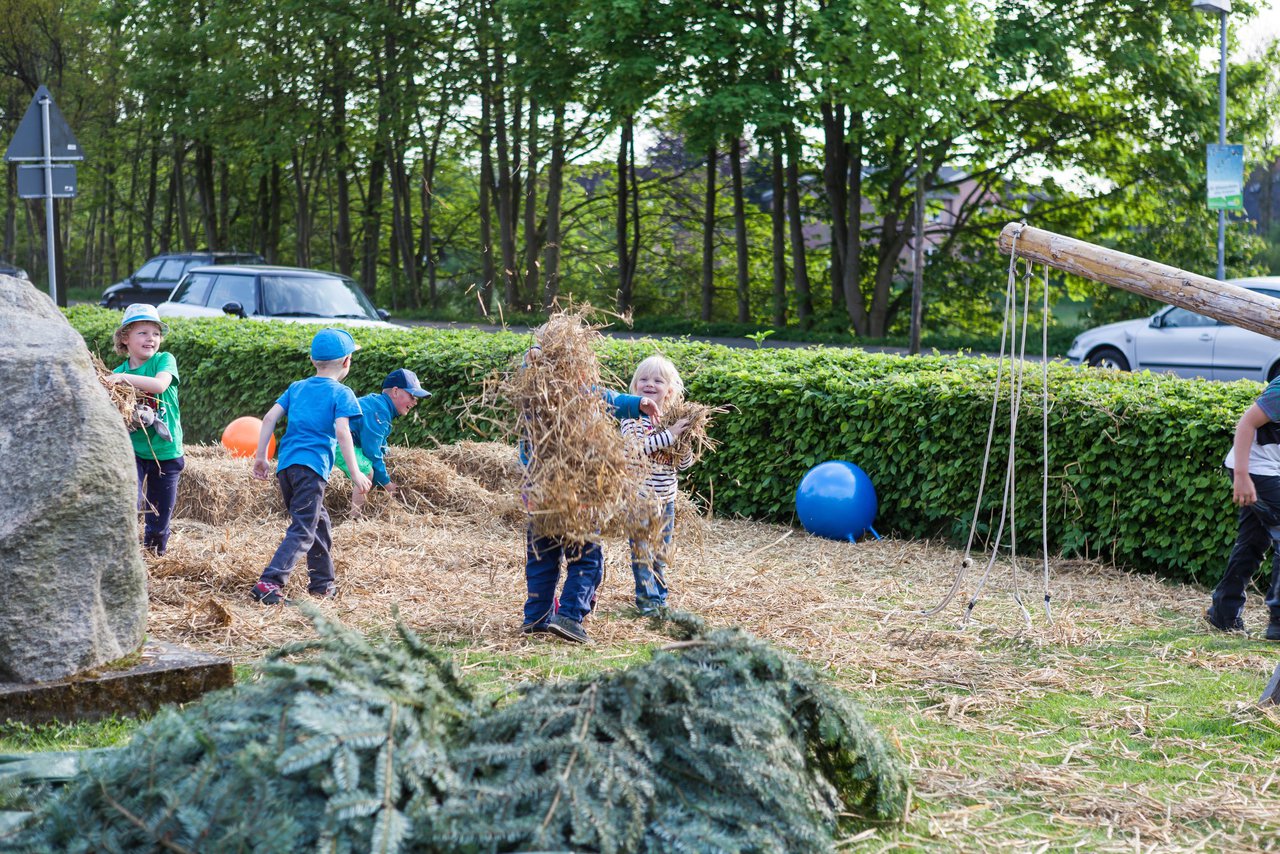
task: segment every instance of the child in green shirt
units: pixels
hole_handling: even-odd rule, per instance
[[[141,393],[137,422],[130,435],[134,450],[139,486],[139,508],[145,511],[143,548],[160,556],[166,552],[172,514],[176,501],[179,477],[185,465],[178,397],[179,376],[175,356],[159,349],[168,330],[152,305],[135,303],[125,310],[122,321],[113,336],[115,352],[128,358],[108,377],[108,382],[129,384]]]

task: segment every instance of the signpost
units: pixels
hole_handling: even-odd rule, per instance
[[[73,134],[45,86],[39,86],[6,152],[5,162],[18,162],[18,189],[20,198],[41,198],[45,199],[48,278],[50,298],[57,302],[56,262],[56,232],[54,224],[54,199],[75,197],[77,187],[75,166],[65,161],[83,161],[84,156]]]

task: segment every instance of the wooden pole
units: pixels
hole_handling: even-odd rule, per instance
[[[1074,275],[1111,285],[1280,340],[1280,300],[1225,282],[1019,223],[1010,223],[1002,230],[999,240],[1000,251],[1007,255],[1015,251],[1017,256],[1041,263]]]

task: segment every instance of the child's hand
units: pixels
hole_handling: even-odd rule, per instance
[[[688,428],[690,421],[689,417],[680,419],[668,428],[667,428],[673,439],[677,438]]]
[[[526,351],[525,357],[526,363],[531,364],[539,359],[542,354],[542,349],[540,345],[535,344]]]
[[[102,376],[101,379],[105,384],[112,386],[127,382],[124,374],[107,374]]]
[[[657,401],[648,397],[643,397],[639,405],[640,412],[656,419],[661,417],[661,408]]]
[[[1257,494],[1252,478],[1247,474],[1233,476],[1233,502],[1237,505],[1243,507],[1257,503]]]
[[[369,478],[358,471],[352,473],[352,480],[354,491],[358,494],[362,495],[366,494],[370,491],[372,484]]]
[[[269,462],[264,458],[255,458],[253,466],[252,475],[254,479],[265,480],[269,478]]]
[[[399,487],[395,482],[390,481],[382,487],[388,494],[393,495],[395,494]]]

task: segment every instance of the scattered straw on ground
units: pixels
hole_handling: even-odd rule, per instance
[[[672,606],[700,613],[714,625],[739,625],[805,657],[858,695],[899,710],[883,725],[910,760],[923,815],[893,837],[894,844],[1008,850],[1005,810],[1042,802],[1048,847],[1076,838],[1095,850],[1266,849],[1275,837],[1258,834],[1280,815],[1280,774],[1256,756],[1224,768],[1229,737],[1196,749],[1149,735],[1155,722],[1186,714],[1224,720],[1239,732],[1280,732],[1280,716],[1227,691],[1191,709],[1161,707],[1140,698],[1167,680],[1170,665],[1214,675],[1271,672],[1275,651],[1260,643],[1178,644],[1177,639],[1204,632],[1198,620],[1207,598],[1205,591],[1072,559],[1053,561],[1054,623],[1036,611],[1029,630],[1011,596],[1010,568],[999,565],[967,631],[959,628],[967,589],[943,614],[924,620],[913,613],[937,602],[958,568],[960,552],[931,542],[884,539],[853,544],[819,539],[789,527],[704,517],[682,497],[669,582]],[[428,451],[392,448],[387,457],[392,477],[404,484],[404,502],[375,491],[364,517],[349,518],[349,485],[336,473],[330,494],[339,597],[320,608],[365,631],[386,634],[397,608],[404,622],[434,639],[484,654],[539,655],[570,668],[580,648],[517,633],[524,594],[524,523],[515,450],[509,446],[471,443]],[[251,480],[248,463],[217,449],[192,448],[180,487],[178,512],[168,556],[150,559],[150,635],[249,662],[282,643],[312,633],[298,609],[259,606],[247,592],[281,540],[287,521],[272,483]],[[612,539],[605,543],[607,578],[587,629],[598,644],[630,648],[664,639],[649,622],[634,618],[627,545]],[[1204,758],[1174,800],[1154,783],[1116,783],[1107,768],[1155,762],[1163,750]],[[1030,710],[1063,694],[1099,698],[1099,708],[1079,720],[1087,739],[1076,745],[1054,742],[1063,723]],[[1020,588],[1030,601],[1038,601],[1039,566],[1025,562]],[[965,750],[936,750],[938,727],[954,733]],[[305,567],[298,567],[285,592],[305,600]],[[1251,597],[1247,620],[1260,627],[1267,619],[1259,597]],[[1026,741],[1015,763],[1001,740]],[[1102,825],[1115,843],[1096,844]],[[1106,703],[1119,692],[1138,698]]]

